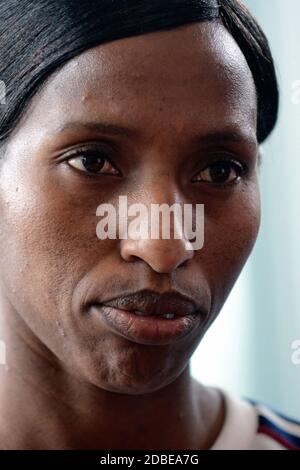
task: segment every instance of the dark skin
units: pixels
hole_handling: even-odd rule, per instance
[[[0,171],[1,337],[6,343],[7,366],[1,370],[0,423],[1,449],[208,449],[216,439],[224,421],[224,404],[219,391],[201,385],[190,376],[189,361],[204,334],[219,312],[251,251],[259,229],[260,207],[256,129],[256,92],[252,76],[244,57],[234,40],[219,22],[190,25],[108,43],[84,52],[51,76],[39,94],[35,95],[25,115],[11,136]],[[204,315],[198,327],[178,341],[158,346],[139,344],[115,333],[84,310],[84,300],[90,290],[107,299],[146,288],[162,292],[174,289],[194,298],[201,304]],[[96,235],[96,207],[103,202],[117,203],[119,195],[128,195],[128,203],[205,203],[205,244],[200,251],[187,251],[182,240],[99,240]],[[88,177],[79,154],[68,161],[73,151],[91,147],[109,156],[104,171]],[[222,187],[211,179],[211,163],[225,159],[236,161],[248,169],[241,177],[233,164],[229,176]],[[130,129],[126,131],[114,128],[99,129],[103,122]]]

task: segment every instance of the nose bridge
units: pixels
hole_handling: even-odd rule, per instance
[[[148,178],[147,184],[143,186],[143,192],[145,196],[144,204],[166,204],[171,205],[175,203],[182,203],[182,198],[174,180],[172,176],[169,171],[165,170],[161,170],[159,175],[154,175]]]
[[[142,260],[154,270],[161,273],[170,273],[193,257],[193,252],[183,232],[183,201],[179,191],[176,186],[167,173],[160,172],[159,177],[155,179],[148,176],[147,186],[144,185],[142,190],[138,192],[138,197],[133,197],[134,203],[131,207],[129,199],[128,201],[128,228],[130,228],[132,221],[134,229],[138,226],[140,230],[128,231],[128,237],[120,241],[120,252],[121,256],[125,261],[130,262],[138,260]],[[142,204],[145,208],[140,212],[135,210],[139,208],[134,204]],[[131,219],[137,213],[136,223]]]

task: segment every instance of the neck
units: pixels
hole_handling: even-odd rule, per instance
[[[126,449],[130,450],[135,449],[205,449],[211,446],[222,426],[224,412],[221,398],[217,392],[202,386],[190,376],[189,365],[178,378],[167,386],[155,392],[139,395],[133,395],[109,392],[83,380],[69,373],[61,362],[34,335],[20,318],[9,317],[2,313],[3,320],[1,338],[6,343],[6,365],[1,366],[0,419],[0,449]]]

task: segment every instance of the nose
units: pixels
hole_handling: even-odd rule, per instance
[[[150,239],[127,239],[121,241],[121,257],[128,262],[132,262],[137,259],[141,260],[148,264],[153,270],[159,273],[170,273],[187,263],[193,256],[193,250],[187,250],[184,240],[176,239],[158,239],[154,240]]]
[[[120,240],[120,254],[123,259],[128,262],[133,262],[137,260],[141,260],[148,264],[153,270],[159,273],[169,273],[184,265],[194,256],[194,252],[186,236],[182,226],[182,212],[177,212],[176,208],[168,212],[174,205],[180,206],[178,195],[174,195],[170,189],[170,184],[168,187],[169,191],[162,190],[162,185],[157,193],[152,186],[152,194],[148,194],[148,200],[147,204],[142,204],[146,211],[139,212],[139,227],[144,229],[144,236],[137,234],[133,237],[127,232],[127,238]],[[161,212],[158,218],[153,206],[166,208],[168,202],[168,207],[164,221]],[[166,226],[170,227],[167,233],[163,230]],[[154,201],[154,204],[149,204],[149,200]],[[153,227],[157,228],[152,232]]]

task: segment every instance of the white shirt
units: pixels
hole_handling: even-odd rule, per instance
[[[237,397],[228,393],[224,390],[220,390],[223,395],[225,402],[225,421],[222,429],[210,450],[280,450],[295,449],[300,450],[300,423],[293,420],[276,412],[269,407],[243,399]]]

